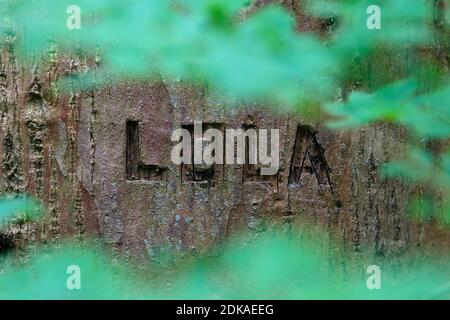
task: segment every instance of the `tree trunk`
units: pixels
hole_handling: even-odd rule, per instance
[[[402,155],[407,137],[404,129],[383,124],[346,132],[328,130],[320,121],[307,118],[299,114],[279,114],[263,106],[228,109],[204,89],[161,80],[150,83],[129,82],[86,92],[75,91],[66,95],[57,87],[57,80],[64,74],[75,74],[85,68],[94,69],[95,65],[88,57],[61,57],[56,47],[51,47],[47,56],[39,59],[34,70],[29,68],[29,64],[17,58],[13,46],[3,45],[1,53],[0,82],[1,129],[0,133],[1,193],[26,192],[42,200],[46,209],[44,221],[30,227],[25,237],[30,240],[53,239],[69,235],[84,236],[98,236],[122,253],[135,257],[157,259],[159,253],[168,251],[182,254],[200,252],[241,231],[259,232],[279,226],[285,227],[312,224],[338,234],[351,252],[368,246],[377,255],[395,254],[445,237],[433,223],[416,223],[407,217],[408,198],[418,189],[397,180],[388,180],[377,174],[382,163]],[[172,129],[190,126],[194,120],[219,129],[233,128],[280,129],[280,172],[269,178],[261,176],[256,168],[245,165],[216,165],[209,173],[193,182],[188,169],[174,165],[170,158]],[[302,31],[325,32],[326,23],[306,17],[298,5],[283,2],[299,19],[298,28]],[[318,233],[318,241],[329,242],[329,233]],[[361,72],[368,72],[369,66],[354,66]]]

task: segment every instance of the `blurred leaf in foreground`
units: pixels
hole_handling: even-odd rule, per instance
[[[270,233],[260,235],[251,242],[247,235],[244,242],[238,239],[227,244],[218,255],[200,258],[195,261],[180,261],[177,265],[160,267],[155,265],[145,268],[126,267],[112,260],[93,247],[70,244],[57,248],[35,251],[29,261],[18,267],[7,267],[0,278],[0,298],[5,299],[17,298],[24,299],[131,299],[141,298],[178,299],[347,299],[391,299],[450,298],[450,291],[445,288],[449,278],[449,259],[428,254],[418,259],[411,256],[387,258],[365,256],[362,263],[355,263],[351,254],[332,256],[343,249],[335,243],[331,249],[312,238],[308,238],[298,231],[296,237]],[[369,290],[366,283],[368,276],[366,267],[375,264],[382,270],[381,290]],[[67,268],[72,265],[79,266],[81,271],[81,290],[69,290],[66,284],[68,277]]]
[[[424,43],[430,40],[427,21],[431,6],[424,0],[400,0],[378,1],[383,11],[383,29],[375,33],[366,28],[366,9],[372,2],[364,0],[340,1],[313,1],[312,5],[314,14],[337,17],[338,27],[331,40],[327,42],[314,35],[300,34],[295,31],[294,19],[280,6],[273,5],[262,8],[253,14],[243,18],[242,13],[249,1],[181,0],[171,2],[163,0],[124,2],[120,0],[32,0],[0,0],[9,11],[4,15],[15,29],[15,44],[22,53],[28,55],[45,51],[51,40],[59,46],[74,51],[81,47],[87,51],[102,47],[102,67],[122,79],[137,77],[153,78],[160,74],[171,79],[179,77],[193,81],[205,81],[213,89],[230,97],[247,101],[259,100],[275,104],[280,108],[291,110],[304,100],[310,98],[320,101],[329,101],[334,96],[338,79],[347,72],[346,67],[355,55],[365,55],[384,45],[395,51],[402,49],[406,43]],[[82,29],[72,31],[66,27],[67,9],[70,5],[76,5],[81,9]]]
[[[393,84],[383,88],[373,93],[353,92],[349,98],[348,102],[343,104],[331,104],[327,106],[327,111],[338,119],[331,123],[331,126],[337,128],[350,128],[363,126],[378,121],[388,121],[402,124],[420,137],[429,138],[446,138],[450,137],[450,110],[448,106],[450,103],[450,85],[438,89],[430,93],[419,95],[417,93],[418,88],[417,83],[413,80],[405,80]]]
[[[19,219],[24,222],[38,218],[42,213],[40,205],[35,201],[29,197],[24,195],[17,196],[3,196],[0,200],[0,227],[10,222],[13,218]]]

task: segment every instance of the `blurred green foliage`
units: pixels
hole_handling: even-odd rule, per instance
[[[156,0],[151,1],[139,0],[125,2],[118,0],[85,1],[51,0],[29,1],[9,1],[11,23],[13,30],[25,30],[16,36],[21,38],[17,43],[21,52],[28,54],[45,50],[51,40],[66,48],[88,50],[101,47],[104,70],[122,78],[139,76],[149,78],[161,74],[167,77],[206,82],[213,88],[225,94],[243,99],[267,99],[280,105],[293,106],[308,92],[314,92],[318,95],[327,94],[333,85],[330,75],[335,68],[335,61],[324,43],[307,35],[301,36],[294,32],[293,19],[279,7],[272,6],[239,23],[239,11],[245,8],[247,1],[187,0],[174,1]],[[66,26],[66,8],[70,5],[77,5],[81,8],[82,26],[81,30],[69,30]]]
[[[297,230],[294,238],[279,233],[262,234],[252,242],[248,241],[249,237],[231,242],[220,250],[220,255],[200,257],[193,261],[179,261],[169,266],[136,267],[115,262],[100,250],[92,246],[67,243],[58,247],[41,248],[33,252],[28,262],[6,267],[0,279],[0,299],[218,299],[425,299],[450,299],[449,274],[449,259],[425,254],[419,259],[412,257],[395,258],[395,263],[388,258],[365,259],[359,262],[351,256],[342,256],[342,248],[336,245],[331,249],[306,236],[301,230]],[[70,290],[66,287],[67,267],[72,265],[80,266],[81,290]],[[377,264],[381,270],[381,290],[369,290],[366,283],[370,275],[366,272],[367,266]],[[330,265],[330,257],[333,253],[338,258]]]
[[[403,125],[409,129],[420,137],[431,138],[450,138],[450,89],[450,84],[443,88],[437,88],[431,92],[423,95],[417,94],[418,87],[416,81],[412,80],[406,80],[389,85],[371,93],[356,92],[352,93],[347,102],[342,106],[334,104],[328,105],[327,109],[331,115],[338,117],[342,120],[333,122],[334,127],[359,127],[375,121],[389,121]]]
[[[410,132],[411,144],[405,158],[386,165],[382,171],[387,175],[393,177],[402,177],[416,184],[421,184],[434,192],[429,192],[427,197],[412,202],[412,212],[415,217],[426,215],[430,218],[437,217],[443,222],[450,222],[450,168],[448,164],[450,153],[447,142],[450,137],[450,80],[448,58],[450,47],[450,21],[446,17],[450,9],[449,3],[439,6],[439,2],[379,1],[372,4],[379,4],[382,11],[382,29],[364,36],[362,32],[350,32],[365,27],[361,10],[368,7],[369,1],[315,1],[312,10],[325,15],[336,15],[343,18],[340,22],[350,28],[341,27],[342,33],[335,33],[335,42],[339,52],[345,54],[358,52],[352,62],[367,73],[362,75],[357,72],[348,75],[344,82],[351,83],[352,88],[343,102],[324,103],[324,109],[333,117],[328,126],[337,129],[346,128],[350,129],[383,122],[388,122],[400,125]],[[442,202],[440,209],[420,206],[424,211],[420,215],[417,207],[413,208],[416,203],[423,203]],[[429,145],[442,145],[439,151],[433,149]],[[424,13],[427,18],[428,28],[423,25]]]
[[[337,80],[341,79],[354,54],[367,54],[383,44],[400,51],[404,43],[426,43],[430,32],[427,22],[430,9],[425,0],[404,0],[374,1],[383,5],[383,29],[378,32],[366,29],[367,5],[375,3],[362,0],[342,1],[313,1],[313,13],[327,17],[336,17],[337,27],[334,31],[332,40],[325,42],[316,36],[296,33],[294,29],[294,19],[278,6],[268,6],[247,17],[242,17],[250,1],[238,0],[227,1],[209,0],[155,0],[151,1],[139,0],[125,2],[118,0],[77,1],[61,0],[2,0],[4,8],[9,8],[3,27],[5,33],[17,38],[16,44],[23,54],[42,52],[49,46],[49,40],[69,49],[93,50],[98,47],[102,48],[103,70],[124,78],[139,76],[155,77],[158,73],[170,78],[180,78],[205,82],[217,91],[245,100],[262,100],[286,108],[291,108],[308,98],[324,101],[331,99],[336,91]],[[66,26],[66,8],[70,5],[77,5],[81,8],[82,29],[70,31]]]
[[[39,218],[41,216],[42,212],[40,205],[35,201],[29,197],[22,195],[16,196],[4,196],[0,198],[0,228],[13,221],[20,224]]]

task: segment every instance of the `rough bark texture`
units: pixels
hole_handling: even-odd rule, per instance
[[[350,132],[330,131],[317,122],[295,115],[280,115],[262,107],[229,109],[203,89],[160,80],[150,84],[131,82],[109,86],[87,93],[74,92],[70,95],[61,94],[55,84],[59,76],[95,66],[95,62],[81,57],[65,58],[59,56],[57,48],[51,48],[47,56],[32,71],[17,59],[12,46],[3,46],[1,53],[0,76],[0,96],[1,128],[0,132],[1,192],[6,193],[27,192],[43,200],[47,211],[43,223],[32,227],[27,237],[31,239],[51,239],[68,235],[99,236],[125,255],[158,260],[159,253],[169,252],[182,254],[200,252],[241,230],[251,230],[256,233],[275,226],[300,225],[311,222],[337,232],[344,240],[348,249],[357,251],[367,244],[377,255],[396,253],[426,243],[438,243],[448,239],[433,223],[423,224],[414,223],[406,217],[408,198],[416,190],[400,181],[386,180],[378,175],[379,165],[401,153],[406,136],[402,129],[386,125],[371,126]],[[243,166],[217,166],[199,181],[189,181],[188,169],[173,165],[170,159],[172,129],[192,124],[195,119],[219,128],[242,128],[246,126],[280,129],[281,164],[279,174],[271,178],[262,178],[254,169]],[[298,30],[322,32],[328,24],[306,17],[300,7],[285,1],[286,5],[298,19]],[[321,233],[319,241],[326,241],[327,235]]]

